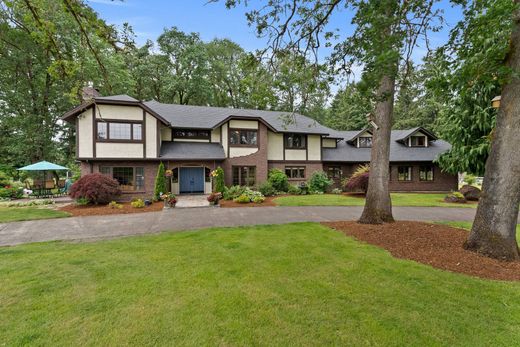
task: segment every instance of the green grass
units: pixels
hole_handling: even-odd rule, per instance
[[[447,225],[468,230],[471,230],[472,222],[468,221],[436,221],[438,222],[434,222],[434,223]],[[516,231],[516,238],[520,246],[520,224],[517,224]]]
[[[274,199],[275,203],[281,206],[363,206],[365,202],[365,198],[346,195],[323,194],[321,195],[305,195],[283,196]],[[461,204],[447,203],[442,200],[446,194],[431,193],[391,193],[393,207],[394,206],[412,206],[435,207],[458,207],[475,208],[477,204]]]
[[[58,218],[70,216],[65,212],[51,209],[49,208],[27,207],[0,207],[0,223],[18,221],[22,221],[40,219]]]
[[[284,225],[210,229],[196,232],[170,233],[87,243],[40,243],[0,249],[0,339],[5,346],[30,345],[281,345],[351,345],[418,346],[429,345],[506,346],[520,340],[520,284],[485,280],[439,270],[411,261],[393,258],[384,250],[359,242],[318,224],[300,223]]]

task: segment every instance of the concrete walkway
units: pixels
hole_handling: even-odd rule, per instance
[[[91,240],[123,236],[154,233],[164,231],[178,231],[210,227],[264,224],[277,224],[308,221],[320,222],[325,221],[356,220],[360,215],[363,207],[334,207],[311,206],[307,207],[276,207],[214,208],[172,209],[167,211],[118,215],[79,217],[6,223],[0,225],[0,246],[13,245],[25,243],[58,240]],[[437,221],[446,220],[473,220],[475,209],[471,208],[411,207],[393,207],[394,217],[399,220]]]

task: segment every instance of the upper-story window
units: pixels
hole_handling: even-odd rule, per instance
[[[245,129],[229,129],[229,144],[232,146],[245,146],[256,147],[258,143],[257,142],[257,130]]]
[[[306,149],[307,143],[307,136],[303,134],[301,134],[290,133],[284,135],[285,148],[288,149]]]
[[[142,135],[142,124],[140,123],[116,122],[108,121],[97,121],[97,140],[106,141],[140,141],[143,139]]]
[[[210,131],[208,130],[186,129],[175,129],[174,132],[174,138],[193,139],[209,139],[210,137]]]
[[[358,147],[361,148],[368,148],[372,147],[372,137],[366,136],[362,136],[358,138]]]
[[[410,139],[410,146],[413,147],[425,147],[426,145],[426,137],[421,135],[422,136],[411,136]]]

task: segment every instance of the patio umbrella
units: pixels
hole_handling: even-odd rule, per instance
[[[68,168],[52,163],[45,161],[40,161],[40,162],[25,166],[16,170],[23,171],[43,171],[43,183],[45,189],[45,175],[46,171],[65,170],[69,170]]]

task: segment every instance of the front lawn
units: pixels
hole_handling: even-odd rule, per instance
[[[460,228],[468,230],[471,230],[472,224],[472,222],[468,221],[438,221],[434,223],[448,225],[454,227]],[[517,224],[516,230],[517,236],[517,242],[520,246],[520,224]]]
[[[362,206],[366,203],[364,197],[352,195],[318,194],[316,195],[299,195],[283,196],[279,197],[274,200],[277,205],[284,206]],[[393,206],[408,206],[431,207],[459,207],[474,208],[478,205],[475,203],[457,204],[453,203],[447,203],[442,200],[447,194],[429,193],[391,193],[392,201]]]
[[[0,248],[0,338],[4,345],[357,345],[414,346],[431,345],[507,345],[520,340],[520,283],[485,280],[439,270],[412,261],[396,259],[382,249],[362,243],[319,224],[299,223],[284,225],[209,229],[195,232],[171,233],[88,243],[55,242]]]
[[[18,221],[22,221],[40,219],[58,218],[63,217],[67,217],[70,215],[68,213],[44,207],[0,207],[0,223]]]

